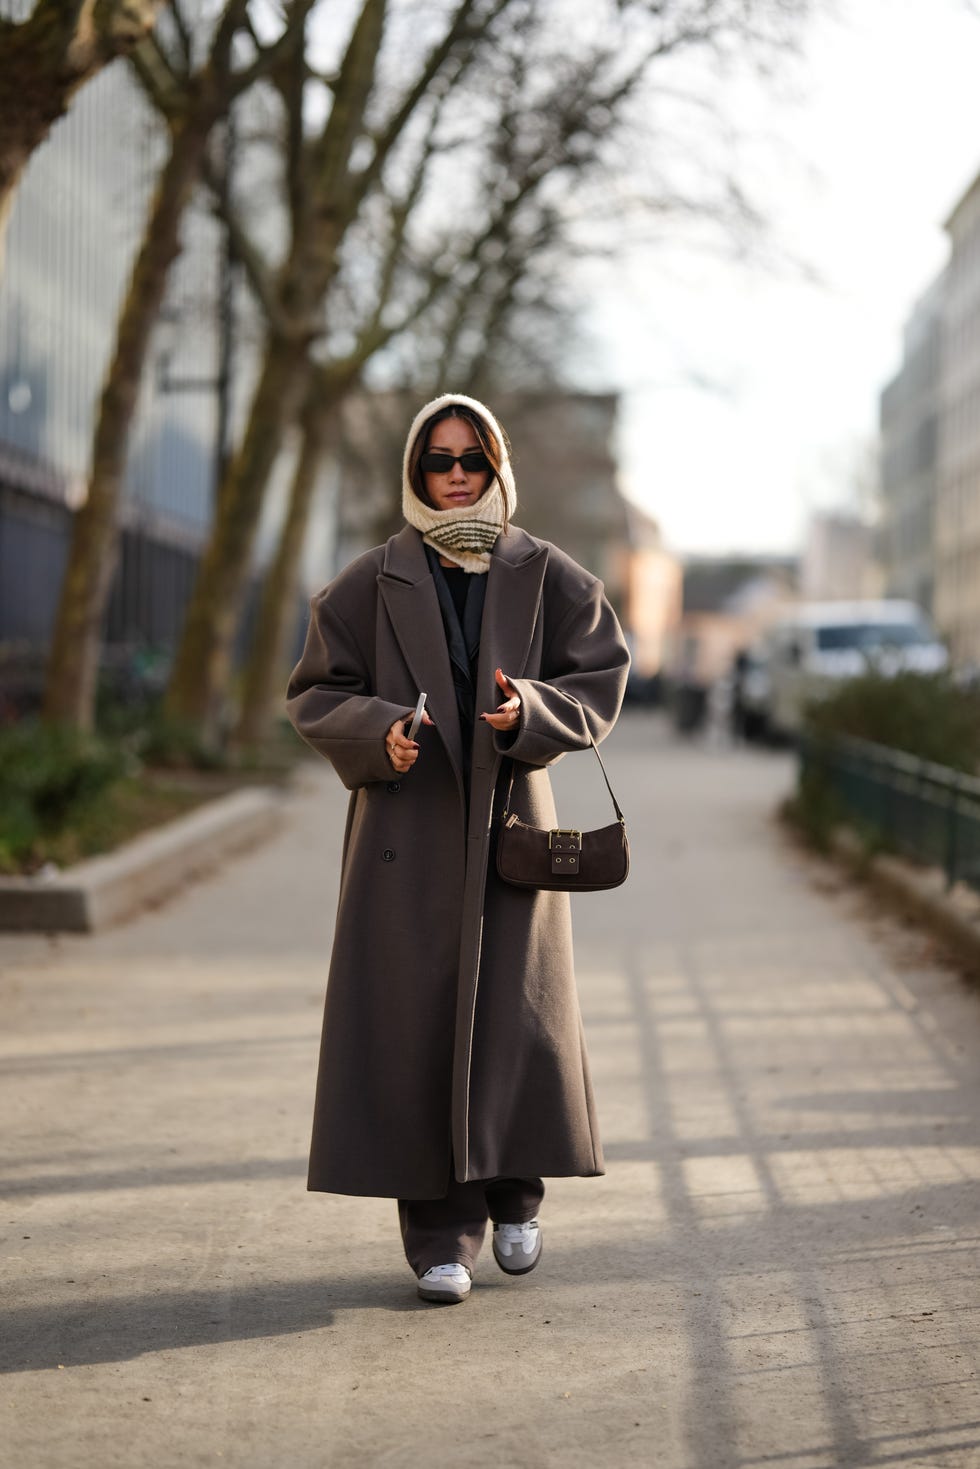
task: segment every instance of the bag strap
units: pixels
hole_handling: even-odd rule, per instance
[[[592,734],[588,731],[591,746],[598,760],[618,820],[625,828],[625,818],[614,793],[602,758]],[[515,776],[515,767],[516,763],[512,758],[510,776],[502,814],[505,818],[510,812],[511,800]]]

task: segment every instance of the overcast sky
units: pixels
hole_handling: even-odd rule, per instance
[[[751,270],[703,253],[636,251],[628,267],[600,287],[592,325],[600,346],[599,371],[623,392],[622,451],[624,490],[660,521],[668,544],[677,551],[792,550],[798,546],[808,510],[852,502],[851,468],[876,430],[878,391],[900,364],[901,328],[913,302],[941,268],[947,255],[943,221],[980,169],[980,18],[965,0],[839,0],[836,17],[811,26],[804,61],[790,66],[774,97],[761,84],[740,82],[731,95],[741,125],[754,140],[745,153],[750,183],[770,214],[773,245],[813,267],[822,279],[815,287],[793,269]]]

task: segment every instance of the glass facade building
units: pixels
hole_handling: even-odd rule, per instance
[[[0,646],[39,650],[49,638],[70,532],[71,511],[85,495],[95,417],[114,343],[117,320],[166,144],[162,129],[124,61],[117,61],[79,90],[68,112],[32,158],[14,200],[0,282]],[[172,272],[165,315],[151,346],[130,445],[122,520],[123,544],[107,631],[109,641],[147,645],[174,641],[211,511],[216,455],[217,294],[221,241],[219,228],[206,209],[193,208],[184,221],[182,254]]]

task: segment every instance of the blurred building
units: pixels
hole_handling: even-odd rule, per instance
[[[873,528],[858,515],[841,511],[815,513],[809,518],[804,537],[804,546],[799,576],[800,597],[808,601],[849,600],[878,596],[881,592],[882,574],[877,558],[876,537]]]
[[[629,549],[625,620],[630,634],[634,678],[651,679],[663,671],[676,637],[681,618],[683,573],[679,560],[665,548],[658,523],[633,505],[628,505]]]
[[[552,541],[601,579],[617,612],[624,617],[628,592],[630,539],[627,504],[619,489],[615,440],[619,397],[614,394],[572,393],[558,389],[497,399],[500,416],[511,439],[519,502],[518,522],[533,535]]]
[[[123,299],[164,147],[160,127],[122,61],[117,61],[79,91],[68,112],[32,158],[14,202],[0,287],[0,650],[20,650],[37,665],[50,636],[68,545],[72,510],[85,493],[94,420]],[[165,317],[154,338],[130,446],[122,520],[121,554],[112,593],[107,630],[108,644],[144,648],[171,645],[177,633],[211,511],[216,461],[219,231],[208,210],[194,208],[184,222],[184,252],[172,272]]]
[[[942,342],[940,384],[941,415],[939,432],[935,521],[935,617],[956,664],[980,666],[980,174],[946,221],[951,246],[942,301]]]
[[[939,631],[948,644],[954,665],[980,667],[980,328],[980,174],[954,207],[946,225],[950,244],[948,267],[915,306],[906,328],[902,368],[881,396],[881,432],[882,550],[888,594],[908,596],[930,611]]]
[[[496,396],[492,405],[511,442],[518,497],[516,523],[534,535],[552,541],[601,578],[614,605],[622,613],[627,605],[630,570],[630,537],[627,505],[619,491],[614,443],[617,396],[556,390]],[[401,527],[401,467],[406,433],[419,406],[416,392],[390,391],[352,395],[342,407],[333,441],[333,527],[327,532],[314,526],[311,541],[317,559],[305,566],[310,585],[321,585],[358,552],[381,541]]]
[[[767,556],[759,557],[692,557],[684,564],[681,617],[673,641],[668,667],[672,682],[683,687],[707,688],[731,669],[736,653],[752,646],[766,630],[797,597],[798,562],[793,557]]]
[[[902,367],[880,395],[880,506],[879,549],[886,596],[910,599],[931,615],[933,608],[935,572],[935,514],[937,490],[940,401],[940,377],[945,271],[917,302],[904,331]]]

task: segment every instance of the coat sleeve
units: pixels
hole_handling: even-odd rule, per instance
[[[623,633],[600,583],[596,581],[572,603],[550,637],[542,657],[542,679],[510,678],[511,683],[521,700],[521,721],[514,733],[495,732],[494,743],[498,752],[528,765],[546,766],[570,751],[589,747],[589,730],[598,744],[613,727],[622,705],[630,659]]]
[[[414,710],[374,696],[370,672],[354,635],[326,594],[312,600],[312,611],[303,653],[291,676],[286,695],[287,714],[299,734],[315,750],[330,761],[346,788],[353,790],[373,782],[391,780],[393,771],[385,747],[385,736],[395,720],[408,718]]]

